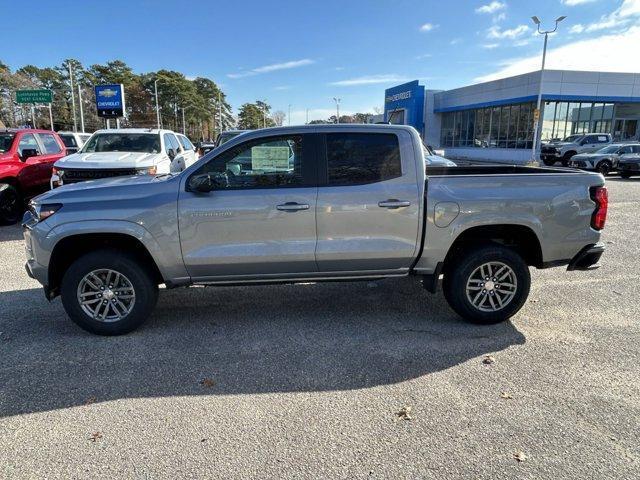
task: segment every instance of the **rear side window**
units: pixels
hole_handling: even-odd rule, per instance
[[[598,136],[597,137],[597,143],[608,143],[609,139],[609,137],[605,135],[600,135]]]
[[[193,146],[187,137],[182,135],[178,135],[178,138],[180,142],[185,150],[193,150],[194,147]]]
[[[55,138],[52,134],[38,134],[43,145],[46,154],[56,154],[61,152],[62,150]]]
[[[640,145],[635,145],[631,147],[632,151],[632,153],[640,153]]]
[[[328,174],[328,182],[329,186],[348,185],[358,185],[378,182],[399,177],[401,176],[401,162],[398,138],[395,134],[347,133],[336,133],[326,135]]]
[[[66,147],[73,148],[77,147],[76,139],[73,135],[61,134],[63,135],[59,135],[63,142]]]

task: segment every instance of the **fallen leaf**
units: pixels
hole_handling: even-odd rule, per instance
[[[398,420],[410,420],[413,418],[410,414],[412,410],[412,407],[408,406],[404,406],[395,414],[398,418]]]
[[[613,293],[617,295],[622,296],[622,293],[614,290],[613,289]]]
[[[206,378],[201,381],[200,382],[201,385],[207,388],[209,388],[213,387],[215,383],[213,380],[209,378]]]
[[[513,397],[510,393],[506,392],[501,392],[500,397],[503,399],[512,399]]]
[[[94,396],[87,398],[86,402],[85,400],[85,405],[90,405],[96,402],[97,400],[98,399]]]
[[[495,362],[495,358],[493,356],[489,355],[485,356],[482,362],[482,363],[487,365],[492,364]]]
[[[515,451],[513,455],[515,459],[519,462],[524,462],[527,458],[527,456],[521,451]]]
[[[93,433],[89,439],[93,442],[95,443],[95,442],[103,437],[101,432],[98,431]]]

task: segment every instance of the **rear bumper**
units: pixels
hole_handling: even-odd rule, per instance
[[[568,271],[579,270],[587,270],[597,268],[597,264],[605,250],[605,244],[599,243],[597,244],[587,245],[571,260],[567,268]]]

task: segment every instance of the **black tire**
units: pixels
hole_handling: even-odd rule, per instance
[[[158,295],[158,287],[148,269],[134,257],[120,251],[110,250],[99,250],[85,255],[76,260],[65,273],[62,281],[61,290],[62,303],[69,317],[79,326],[85,330],[95,334],[112,336],[126,334],[140,326],[150,315],[157,301]],[[117,320],[109,321],[102,321],[91,316],[83,310],[78,298],[78,289],[84,277],[90,273],[102,269],[111,270],[123,276],[133,289],[134,299],[130,311]],[[112,307],[111,314],[116,308],[105,304],[107,309]],[[127,309],[123,308],[121,314]],[[105,302],[104,299],[97,302]]]
[[[543,162],[545,166],[554,166],[556,162],[554,161],[556,160],[543,159]]]
[[[443,287],[447,301],[453,310],[466,320],[478,324],[493,324],[507,320],[517,313],[524,304],[528,296],[530,288],[530,277],[529,268],[520,255],[511,249],[500,245],[494,244],[474,248],[463,254],[459,261],[448,269],[443,281]],[[476,282],[470,278],[481,266],[491,262],[495,262],[508,266],[511,272],[509,276],[515,276],[514,293],[502,308],[495,310],[484,310],[475,306],[472,302],[475,298],[475,289],[473,300],[468,297],[467,282]],[[504,278],[504,285],[500,285],[499,281],[495,282],[498,286],[494,289],[492,281],[491,289],[495,292],[483,300],[485,289],[483,283],[478,291],[482,303],[486,303],[486,308],[490,309],[492,304],[498,305],[498,296],[505,299],[511,295],[504,290],[511,288]],[[501,267],[495,266],[494,274]],[[503,272],[498,275],[502,276]]]
[[[0,184],[0,224],[5,225],[13,225],[21,219],[23,212],[23,202],[20,194],[14,186],[7,184]]]
[[[561,163],[563,167],[567,167],[568,165],[569,160],[576,154],[576,152],[570,151],[571,152],[566,152],[561,159]]]
[[[627,173],[620,173],[621,178],[625,179],[629,179],[631,176],[631,174]]]
[[[607,160],[602,160],[604,161],[599,162],[596,167],[597,172],[605,176],[609,174],[611,170],[612,166],[611,162]]]

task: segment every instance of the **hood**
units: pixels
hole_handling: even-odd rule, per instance
[[[636,153],[631,153],[633,154],[626,154],[620,157],[619,162],[622,163],[640,163],[640,154]]]
[[[61,186],[38,196],[35,200],[39,202],[48,201],[48,202],[63,201],[65,197],[75,197],[86,190],[111,189],[115,187],[123,187],[141,185],[147,185],[151,183],[167,181],[176,175],[164,174],[162,175],[139,175],[118,177],[80,182]]]
[[[109,169],[144,168],[151,167],[157,164],[162,157],[162,154],[156,153],[124,152],[96,152],[94,153],[77,153],[64,157],[56,162],[54,166],[61,169],[68,168],[90,169],[92,168]]]
[[[546,146],[559,147],[571,145],[575,145],[574,143],[570,142],[561,141],[558,141],[554,142],[550,142],[544,145]]]

